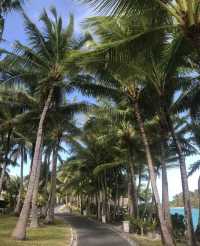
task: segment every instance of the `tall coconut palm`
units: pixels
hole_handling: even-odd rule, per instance
[[[133,0],[129,0],[125,1],[119,0],[115,1],[111,0],[106,1],[100,0],[80,0],[86,3],[88,3],[92,6],[97,10],[107,14],[120,15],[124,15],[129,16],[130,19],[134,18],[135,14],[138,10],[142,12],[153,10],[152,14],[154,15],[155,21],[161,18],[166,18],[164,23],[168,25],[167,28],[171,28],[171,33],[175,28],[177,36],[178,36],[187,41],[189,46],[196,48],[196,52],[198,52],[199,46],[199,27],[200,21],[199,0],[187,0],[181,1],[177,0],[173,1],[151,0],[149,1],[143,0],[144,1]],[[158,26],[156,27],[161,27],[157,22]]]
[[[7,139],[6,143],[4,162],[1,172],[0,183],[0,194],[1,194],[3,187],[3,183],[6,172],[7,165],[9,164],[9,153],[10,149],[11,139],[12,130],[10,129],[7,135],[6,139]]]
[[[67,28],[63,29],[62,24],[62,19],[58,17],[55,8],[51,8],[51,12],[55,21],[51,21],[45,10],[40,19],[44,22],[45,29],[42,34],[35,24],[24,14],[25,26],[30,43],[30,47],[25,46],[18,42],[16,44],[17,53],[10,54],[7,60],[8,64],[11,58],[12,59],[12,63],[17,64],[16,67],[19,71],[18,76],[20,78],[21,71],[24,69],[21,79],[25,81],[30,79],[30,77],[34,77],[36,82],[36,93],[39,92],[39,98],[42,109],[38,127],[35,148],[32,167],[29,184],[24,203],[17,225],[13,233],[13,237],[17,239],[24,239],[26,230],[31,201],[35,184],[37,173],[40,169],[40,158],[41,148],[44,131],[44,124],[48,110],[56,105],[55,96],[58,92],[62,94],[65,90],[70,89],[65,78],[65,74],[72,75],[71,67],[73,71],[77,71],[75,65],[74,67],[65,60],[70,56],[70,52],[75,48],[79,48],[78,43],[73,42],[73,16],[70,17],[70,22]]]
[[[104,123],[92,118],[84,125],[84,130],[78,139],[71,142],[73,156],[67,161],[63,171],[67,176],[64,182],[64,186],[70,193],[70,188],[80,196],[81,200],[81,210],[85,207],[89,214],[90,211],[90,205],[93,198],[94,200],[96,209],[93,211],[100,221],[103,214],[109,222],[111,218],[110,205],[110,199],[116,200],[116,195],[118,199],[120,194],[116,194],[117,190],[115,190],[117,184],[116,181],[116,173],[120,168],[121,165],[126,173],[126,167],[127,163],[124,159],[123,151],[117,148],[117,144],[112,146],[113,140],[117,136],[111,135],[112,129],[107,139],[105,132],[110,132],[105,127],[101,128],[99,127],[106,124]],[[123,159],[119,157],[123,155]]]
[[[2,69],[5,71],[9,71],[14,76],[8,81],[11,82],[21,81],[26,84],[30,83],[29,85],[33,90],[40,107],[40,114],[37,132],[34,155],[32,165],[30,179],[23,207],[15,229],[13,233],[13,237],[20,240],[24,239],[26,234],[26,227],[30,210],[30,206],[33,195],[34,187],[37,185],[36,178],[40,169],[40,156],[44,132],[44,123],[49,112],[55,113],[59,102],[57,101],[58,95],[66,96],[66,93],[76,89],[77,84],[73,83],[74,80],[80,83],[83,89],[86,80],[87,82],[85,90],[87,94],[88,85],[91,78],[83,74],[79,74],[80,68],[72,62],[71,55],[75,50],[79,50],[83,46],[86,41],[91,39],[91,35],[87,35],[77,41],[74,39],[73,32],[73,17],[71,16],[67,28],[63,28],[61,17],[58,17],[55,8],[50,9],[54,19],[53,22],[44,10],[40,19],[43,23],[45,28],[41,32],[33,22],[24,14],[25,28],[30,42],[30,46],[26,46],[16,41],[15,50],[16,52],[11,53],[7,52],[7,56],[4,61],[4,67],[2,64]],[[74,104],[61,107],[61,112],[71,114],[75,112],[82,111],[87,108],[85,104],[75,103]],[[90,94],[92,90],[88,90]]]
[[[185,214],[187,230],[188,234],[187,233],[188,244],[195,245],[194,231],[193,228],[191,208],[190,199],[189,188],[187,178],[187,171],[186,167],[184,150],[183,146],[180,141],[178,135],[176,134],[173,119],[173,98],[177,90],[181,90],[180,85],[184,85],[187,81],[187,79],[190,84],[190,78],[185,79],[185,74],[181,75],[181,73],[177,74],[177,67],[186,63],[180,59],[174,59],[174,52],[169,52],[168,57],[165,57],[164,61],[160,58],[156,61],[155,57],[151,53],[152,66],[147,73],[147,77],[154,87],[156,92],[158,96],[158,101],[160,104],[160,113],[159,113],[162,132],[163,139],[166,139],[166,135],[170,132],[174,142],[176,150],[179,160],[181,176],[183,193],[184,193],[184,202]],[[152,91],[150,96],[154,95]],[[173,51],[173,43],[171,48]],[[163,51],[165,48],[163,46]]]
[[[198,161],[196,162],[191,165],[190,171],[188,175],[190,176],[194,174],[198,169],[199,171],[200,166],[200,162]],[[196,231],[197,237],[199,241],[200,227],[200,212],[198,218],[198,223]],[[198,187],[199,201],[199,208],[200,206],[200,177],[199,175],[198,183]]]
[[[104,146],[106,143],[106,141],[111,141],[115,142],[116,146],[122,150],[123,156],[124,161],[127,162],[126,167],[127,165],[128,182],[128,186],[129,210],[129,215],[137,218],[139,214],[138,211],[138,193],[137,189],[139,189],[140,181],[137,188],[136,182],[136,178],[138,174],[140,180],[139,170],[142,171],[144,167],[142,162],[146,162],[143,159],[144,154],[142,146],[140,140],[138,132],[133,126],[136,123],[132,117],[131,109],[130,111],[127,109],[128,105],[120,105],[120,102],[116,103],[117,105],[113,106],[103,105],[105,106],[100,105],[100,108],[96,110],[95,116],[97,121],[101,122],[102,121],[106,123],[110,130],[99,138],[105,141],[101,141]],[[117,164],[115,160],[113,163],[113,167],[116,167]],[[118,157],[120,160],[120,153],[118,153]],[[121,166],[123,163],[121,161]],[[103,167],[103,165],[100,166]],[[112,167],[112,165],[109,166]]]
[[[100,51],[98,54],[98,47],[96,52],[91,52],[93,56],[91,60],[96,56],[98,56],[97,61],[100,61],[94,66],[88,67],[97,74],[97,80],[99,80],[110,88],[107,93],[113,94],[112,89],[114,86],[118,92],[118,96],[123,95],[130,104],[140,131],[141,137],[145,151],[151,179],[151,183],[158,211],[163,238],[166,245],[174,245],[172,237],[167,227],[164,217],[156,183],[156,178],[152,153],[150,146],[150,142],[147,136],[145,128],[145,119],[143,119],[143,113],[141,109],[142,102],[142,98],[141,96],[145,86],[145,77],[140,71],[140,65],[135,61],[137,56],[137,58],[140,62],[145,58],[141,55],[136,55],[135,60],[131,61],[131,57],[130,53],[134,51],[136,47],[124,48],[125,54],[118,49],[117,48],[120,43],[120,39],[124,36],[128,40],[131,35],[129,33],[135,32],[135,28],[128,24],[129,23],[128,18],[123,18],[120,23],[120,19],[114,26],[114,21],[109,18],[101,17],[92,19],[92,25],[95,29],[97,35],[98,33],[103,44],[100,47]],[[98,79],[98,74],[101,68],[105,73],[107,69],[112,76],[112,83],[110,83],[111,79],[108,80],[104,75]],[[156,42],[151,42],[150,46],[156,47],[158,40],[156,41],[155,35],[152,39]],[[109,43],[115,43],[115,50],[111,51],[109,49]],[[123,57],[128,57],[129,62],[124,62]],[[87,53],[86,63],[91,61]],[[138,19],[135,23],[139,23]],[[111,30],[112,35],[109,34]]]
[[[133,81],[134,81],[128,73],[127,66],[125,69],[123,65],[122,64],[121,71],[118,65],[118,72],[115,74],[118,79],[119,83],[119,87],[116,87],[116,92],[118,95],[122,93],[126,99],[130,100],[131,107],[133,107],[134,111],[133,111],[135,115],[137,122],[142,138],[146,155],[148,165],[151,179],[151,182],[155,198],[156,198],[156,203],[158,210],[161,227],[162,232],[164,237],[164,241],[166,245],[174,245],[173,240],[168,230],[166,223],[164,219],[161,205],[157,187],[156,184],[156,178],[153,161],[152,153],[150,149],[150,144],[148,138],[146,134],[145,125],[141,117],[141,113],[139,105],[140,94],[140,90],[138,87],[138,83],[134,83]],[[132,67],[130,70],[132,74],[132,72],[134,68]],[[120,71],[124,72],[120,75]],[[111,91],[114,90],[112,86]]]
[[[58,121],[54,122],[53,123],[53,129],[50,134],[49,139],[50,140],[47,144],[51,146],[47,146],[52,149],[52,167],[51,174],[50,197],[49,206],[46,219],[47,223],[53,223],[54,221],[54,211],[56,200],[56,188],[57,172],[58,162],[64,163],[60,157],[59,152],[63,151],[64,150],[62,146],[63,144],[67,144],[67,143],[71,137],[69,135],[73,135],[74,138],[77,134],[78,130],[73,124],[70,119],[70,116],[67,120],[67,116],[63,121],[61,118],[59,124]]]
[[[3,181],[6,169],[9,164],[10,156],[10,150],[14,143],[13,140],[14,133],[16,132],[15,126],[16,126],[15,122],[13,122],[13,118],[21,112],[21,108],[20,106],[15,104],[11,105],[3,100],[2,94],[1,96],[1,104],[4,105],[4,109],[1,110],[0,115],[1,132],[2,142],[3,150],[2,148],[4,158],[3,159],[5,160],[3,166],[0,179],[0,192],[1,194]]]
[[[22,202],[22,197],[24,189],[24,164],[27,163],[27,155],[28,151],[27,147],[23,141],[18,140],[17,142],[18,142],[14,147],[11,155],[14,160],[18,160],[16,159],[20,158],[20,187],[18,196],[17,201],[17,203],[15,209],[15,214],[18,215],[20,214]]]
[[[163,110],[166,118],[167,115],[163,105],[168,103],[168,99],[163,96],[166,93],[168,97],[169,92],[163,92],[163,90],[168,89],[168,84],[172,85],[172,96],[175,91],[177,86],[176,79],[173,77],[178,65],[185,65],[185,61],[182,56],[188,53],[188,49],[187,42],[182,42],[181,38],[178,43],[175,39],[175,41],[169,44],[170,48],[169,57],[167,57],[165,62],[160,65],[162,71],[158,71],[159,67],[152,57],[157,56],[160,63],[165,52],[165,48],[159,44],[164,43],[166,39],[166,33],[159,30],[157,30],[157,34],[152,35],[152,41],[148,42],[148,36],[143,35],[148,28],[147,19],[150,22],[149,29],[156,27],[150,23],[159,24],[153,21],[153,17],[149,18],[143,16],[135,16],[132,20],[130,16],[122,17],[119,27],[113,25],[112,18],[108,18],[102,17],[97,20],[95,18],[91,19],[92,26],[100,37],[100,39],[104,44],[97,47],[96,54],[98,51],[98,47],[100,53],[107,52],[107,56],[106,63],[108,68],[113,63],[118,63],[118,59],[122,64],[122,61],[127,63],[132,59],[131,54],[135,55],[135,66],[133,63],[133,68],[137,66],[137,62],[139,61],[136,73],[142,75],[140,78],[136,78],[136,80],[143,80],[146,84],[150,80],[155,87],[155,91],[159,94],[162,95],[159,100],[163,102],[161,106],[162,110],[162,114],[158,114],[161,118],[161,127],[167,124],[173,137],[179,157],[183,185],[183,189],[185,194],[185,207],[188,229],[189,244],[194,244],[193,231],[191,217],[191,210],[189,202],[188,203],[189,193],[187,181],[187,175],[184,154],[173,128],[173,123],[169,111],[168,114],[167,121],[163,122]],[[143,51],[146,58],[150,58],[149,63],[152,64],[146,74],[144,70],[147,66],[148,69],[148,62],[145,66],[145,62],[137,52],[142,53]],[[146,45],[151,52],[147,56],[148,51],[141,50],[141,43],[137,43],[133,42],[134,38],[141,39],[143,48]],[[188,78],[180,78],[178,83],[183,85]],[[139,34],[142,27],[142,23],[146,23],[143,34]],[[143,83],[137,88],[143,90]],[[126,66],[123,67],[122,71],[127,71]],[[166,139],[165,133],[162,138]],[[149,94],[150,98],[154,94]],[[158,79],[162,76],[162,80]],[[127,24],[122,25],[123,22]],[[117,22],[120,22],[119,18]],[[134,32],[138,32],[138,35]],[[112,37],[110,34],[112,31]],[[158,40],[162,40],[162,43]],[[104,58],[102,57],[98,60],[102,59]]]

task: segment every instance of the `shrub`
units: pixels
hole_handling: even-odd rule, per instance
[[[181,240],[185,238],[185,229],[186,231],[184,220],[184,216],[182,215],[180,215],[176,213],[177,214],[175,214],[171,216],[172,220],[173,232],[174,239],[177,241],[183,241]]]
[[[137,218],[130,217],[126,218],[130,221],[130,224],[134,232],[135,232],[142,235],[142,236],[147,233],[150,232],[154,232],[156,229],[158,223],[157,223],[156,219],[153,219],[149,220],[145,218]]]

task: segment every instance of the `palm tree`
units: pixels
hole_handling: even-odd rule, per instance
[[[40,171],[40,158],[41,148],[44,131],[44,124],[48,110],[56,105],[55,97],[57,93],[63,95],[64,91],[69,90],[71,86],[67,86],[68,81],[65,79],[65,74],[72,75],[71,69],[73,66],[73,71],[77,71],[76,67],[67,62],[67,56],[69,57],[73,49],[80,48],[77,42],[73,42],[73,16],[70,17],[70,22],[67,28],[63,30],[61,18],[57,16],[55,8],[51,8],[51,12],[55,20],[56,21],[52,22],[45,11],[41,17],[46,29],[42,34],[33,22],[31,22],[28,17],[24,14],[25,24],[28,36],[31,43],[31,48],[25,46],[18,42],[16,43],[16,47],[19,52],[11,54],[7,57],[7,62],[11,61],[13,67],[13,58],[18,70],[18,78],[24,81],[29,80],[34,77],[37,83],[35,87],[36,89],[37,87],[36,94],[39,89],[39,98],[41,107],[43,108],[41,114],[38,126],[35,148],[31,173],[29,184],[24,203],[17,225],[13,233],[13,237],[17,239],[24,239],[25,235],[29,212],[37,174],[37,170]],[[21,77],[20,75],[23,68],[24,71]]]
[[[39,186],[40,176],[41,167],[39,168],[37,168],[36,173],[35,182],[35,186],[33,190],[33,192],[31,204],[31,220],[30,227],[35,228],[39,227],[38,226],[38,213],[37,202]],[[43,152],[40,148],[40,155],[38,161],[38,166],[41,166],[42,164],[42,154]],[[30,175],[32,171],[33,170],[31,170]],[[41,144],[42,146],[42,143]]]
[[[78,50],[84,45],[86,41],[92,38],[88,34],[76,41],[73,36],[73,18],[71,15],[69,25],[64,30],[62,27],[62,19],[58,17],[55,8],[51,8],[51,12],[55,21],[51,21],[45,10],[42,15],[41,19],[45,27],[44,31],[40,32],[36,25],[24,14],[25,26],[30,43],[30,48],[17,41],[15,47],[16,53],[7,52],[7,56],[2,65],[2,70],[12,75],[8,82],[13,83],[21,81],[27,86],[31,88],[35,97],[35,103],[41,108],[36,138],[34,154],[31,171],[30,180],[23,207],[15,229],[13,233],[13,237],[20,240],[25,238],[27,224],[31,201],[33,196],[34,188],[38,186],[37,177],[39,176],[40,168],[40,159],[42,148],[42,144],[44,133],[44,125],[47,115],[55,113],[59,102],[57,99],[64,98],[66,94],[75,89],[80,85],[83,91],[85,87],[85,93],[90,95],[91,91],[89,87],[91,79],[91,76],[85,76],[85,74],[80,74],[80,68],[72,61],[71,56],[74,50]],[[61,107],[60,111],[63,115],[67,112],[68,115],[72,115],[76,112],[86,110],[88,106],[84,103],[73,103],[66,106]],[[99,86],[96,89],[96,94],[98,94]],[[99,90],[99,94],[102,94],[101,90]],[[93,91],[95,91],[93,85],[92,87]]]
[[[109,18],[100,17],[91,19],[92,24],[100,38],[102,45],[100,45],[100,52],[97,51],[91,52],[91,59],[87,52],[86,67],[97,73],[97,81],[98,79],[108,87],[107,94],[113,95],[113,89],[114,85],[118,96],[123,95],[129,103],[131,105],[133,113],[140,131],[141,137],[145,151],[146,159],[148,164],[152,187],[158,210],[161,228],[164,239],[165,245],[174,245],[172,238],[166,225],[161,205],[156,182],[156,178],[152,153],[149,140],[146,133],[144,121],[141,108],[142,104],[142,97],[141,97],[145,84],[145,77],[140,71],[140,64],[134,61],[124,62],[123,57],[124,56],[132,57],[127,52],[126,48],[125,54],[122,54],[117,47],[120,42],[120,38],[124,36],[128,39],[135,30],[128,21],[126,17],[114,24],[113,20]],[[111,51],[110,52],[109,45],[112,41],[116,45],[115,50]],[[95,57],[99,57],[95,59],[100,62],[94,66],[94,63],[89,67],[90,61],[94,61]],[[105,78],[105,74],[107,69],[112,76],[112,78]],[[98,71],[105,72],[102,77],[98,78]],[[144,58],[141,55],[136,58],[142,63]],[[155,42],[151,45],[155,48],[158,43],[155,36]],[[112,30],[112,35],[110,35],[110,30]],[[136,49],[133,46],[133,51]],[[106,69],[104,65],[104,64],[106,64]]]
[[[0,115],[1,119],[0,118],[1,132],[1,137],[3,149],[2,148],[3,154],[3,158],[4,162],[1,174],[0,181],[0,192],[1,194],[2,190],[3,181],[6,169],[9,164],[12,163],[10,156],[10,150],[12,149],[14,142],[14,135],[16,132],[15,126],[16,126],[15,122],[13,122],[13,118],[17,116],[21,111],[21,107],[18,105],[14,105],[16,104],[10,105],[9,103],[5,102],[3,97],[2,94],[1,95],[1,104],[4,105],[4,109],[1,109]],[[4,91],[4,88],[2,92],[1,90],[1,93]]]
[[[59,112],[57,112],[56,115],[56,121],[52,118],[52,123],[50,128],[49,129],[50,132],[47,139],[48,143],[45,151],[52,153],[52,161],[50,189],[49,194],[47,215],[45,219],[47,223],[52,224],[54,221],[54,209],[56,201],[56,188],[57,174],[57,170],[58,162],[62,164],[64,162],[63,161],[60,154],[61,152],[65,152],[65,150],[62,146],[63,144],[67,144],[67,143],[71,137],[71,135],[75,136],[77,134],[77,130],[78,130],[71,121],[71,116],[67,117],[67,115],[66,114],[66,119],[62,119],[63,115],[59,116]],[[60,119],[59,124],[58,121],[59,117]]]
[[[148,1],[144,0],[143,1],[133,0],[129,0],[125,1],[119,0],[115,1],[111,0],[106,1],[100,0],[82,0],[83,2],[88,3],[98,11],[105,14],[119,15],[123,16],[124,15],[130,17],[128,19],[135,18],[137,12],[147,13],[153,15],[153,17],[157,26],[156,28],[161,29],[166,25],[167,30],[171,32],[176,31],[176,37],[183,42],[187,42],[190,47],[195,47],[198,54],[199,44],[199,23],[200,25],[199,16],[199,0],[186,0],[182,1],[176,0],[172,2],[171,1],[153,0]],[[164,25],[160,25],[156,21],[162,18],[164,21]],[[145,31],[149,32],[156,31],[148,29]]]
[[[16,215],[19,215],[21,210],[22,201],[22,197],[24,189],[24,174],[23,176],[24,170],[24,163],[27,163],[27,159],[28,147],[26,143],[24,143],[24,141],[18,138],[17,140],[16,138],[17,143],[14,147],[12,151],[11,155],[14,160],[17,160],[19,157],[21,162],[20,165],[20,187],[18,196],[17,201],[16,208],[15,206],[15,211],[14,211]]]
[[[20,187],[20,178],[18,177],[14,177],[10,176],[8,180],[6,185],[6,189],[5,198],[8,202],[8,206],[13,209],[14,209],[14,208],[16,204],[17,195]]]
[[[0,194],[1,194],[3,187],[3,183],[6,171],[7,166],[9,163],[9,157],[8,157],[10,149],[11,139],[12,129],[9,129],[9,131],[6,137],[7,140],[5,146],[6,144],[4,152],[4,159],[3,157],[4,163],[1,171],[0,184]]]
[[[139,135],[138,131],[132,126],[136,123],[132,117],[131,109],[127,110],[128,105],[120,105],[120,102],[116,102],[117,105],[113,106],[104,105],[100,105],[100,108],[96,110],[95,115],[97,121],[107,123],[107,128],[112,129],[105,133],[105,136],[101,136],[100,139],[104,140],[101,144],[105,145],[107,141],[115,142],[117,146],[114,148],[119,148],[123,154],[120,158],[120,153],[115,153],[118,154],[120,159],[121,159],[128,163],[124,163],[127,166],[128,184],[129,212],[129,215],[137,218],[139,214],[138,211],[138,197],[140,181],[137,188],[136,181],[136,176],[138,175],[140,180],[140,176],[139,169],[141,173],[144,167],[141,162],[146,162],[143,158],[144,154]],[[117,163],[115,160],[113,163],[113,167],[116,167]],[[119,164],[123,165],[123,162],[124,161],[119,161]],[[103,163],[101,166],[103,171]],[[105,168],[108,166],[104,164]],[[112,166],[110,163],[110,169]]]
[[[181,105],[184,102],[187,97],[187,101],[186,105],[189,105],[191,110],[192,118],[193,119],[191,124],[189,127],[190,130],[192,130],[193,138],[194,143],[199,147],[200,141],[199,129],[198,110],[199,112],[198,105],[199,105],[198,100],[196,104],[196,97],[199,92],[199,90],[197,90],[194,92],[193,88],[189,88],[188,93],[184,94],[182,98],[181,99]],[[190,166],[190,170],[189,171],[188,176],[192,176],[193,174],[199,170],[200,166],[200,161],[196,161]],[[198,222],[198,223],[196,231],[196,237],[199,242],[200,228],[200,215],[199,213]],[[199,175],[198,184],[199,203],[199,208],[200,206],[200,177]]]
[[[109,132],[107,128],[99,126],[106,125],[106,120],[99,121],[91,117],[86,123],[83,130],[78,139],[72,139],[71,143],[72,155],[66,162],[66,164],[61,169],[62,175],[64,178],[63,185],[63,189],[67,189],[68,194],[74,194],[80,196],[80,208],[81,212],[86,209],[88,213],[94,213],[99,220],[101,220],[103,214],[109,222],[111,219],[111,207],[110,200],[113,199],[116,205],[120,195],[118,186],[119,178],[120,177],[124,176],[120,174],[120,167],[128,165],[125,162],[123,152],[117,145],[113,145],[113,139],[116,139],[116,134],[114,137],[113,131]],[[96,207],[91,212],[91,205]],[[109,137],[106,137],[106,132],[108,133]],[[122,171],[126,171],[125,166]]]
[[[189,199],[189,193],[187,181],[187,175],[184,154],[181,144],[174,131],[173,122],[171,118],[170,112],[167,113],[168,106],[166,106],[168,100],[164,95],[168,95],[168,91],[162,92],[167,88],[169,84],[171,84],[172,94],[177,90],[177,83],[173,83],[178,79],[173,77],[178,66],[185,65],[185,62],[182,55],[186,52],[182,52],[183,47],[188,48],[184,42],[180,43],[176,40],[170,44],[169,52],[165,62],[159,62],[162,58],[161,54],[166,52],[165,48],[162,44],[163,40],[165,40],[166,34],[162,31],[157,29],[157,34],[152,35],[152,41],[148,44],[146,40],[149,40],[147,36],[143,35],[144,33],[149,34],[146,30],[150,30],[152,28],[156,28],[154,25],[159,23],[153,22],[154,17],[148,18],[143,15],[136,16],[131,20],[129,15],[126,17],[123,16],[120,21],[118,20],[119,25],[114,26],[114,22],[113,18],[107,18],[103,17],[99,18],[92,18],[89,23],[95,30],[103,44],[98,47],[95,51],[90,52],[93,56],[104,52],[107,53],[107,58],[105,62],[107,67],[111,64],[121,62],[126,62],[132,59],[131,57],[132,51],[135,56],[136,64],[133,64],[133,68],[138,66],[136,72],[144,76],[138,80],[148,80],[144,83],[151,83],[155,86],[155,90],[160,96],[157,102],[161,101],[161,112],[159,116],[161,119],[161,128],[167,124],[167,132],[171,132],[173,139],[176,144],[176,148],[179,158],[185,201],[185,207],[189,241],[192,246],[194,244],[193,229],[191,217],[191,210]],[[147,59],[147,63],[143,60],[138,52],[142,52],[140,43],[132,42],[135,38],[141,41],[143,48],[145,43],[150,51],[146,56],[146,50],[144,54]],[[186,79],[189,79],[184,75],[179,80],[179,84],[184,85]],[[123,65],[121,71],[126,75],[127,69]],[[137,90],[143,90],[143,83],[139,87],[135,86]],[[166,138],[166,134],[162,132],[164,143]],[[99,55],[98,61],[103,61],[103,57]],[[139,22],[146,24],[144,28]],[[109,0],[105,5],[101,5],[103,9],[109,1],[112,4]],[[158,62],[154,60],[157,55]],[[143,34],[140,34],[141,30],[144,30]],[[145,67],[149,68],[145,73]],[[122,6],[128,11],[125,7],[126,3]],[[140,117],[137,115],[138,123]],[[163,123],[163,114],[165,115]],[[138,34],[134,32],[135,30],[139,33]],[[150,23],[154,23],[152,27]],[[151,98],[153,94],[149,94]],[[150,24],[148,27],[148,20]],[[112,37],[110,34],[112,31]],[[136,104],[136,110],[137,108],[137,102]],[[163,168],[163,173],[165,169]]]

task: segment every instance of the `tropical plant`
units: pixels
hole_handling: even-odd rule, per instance
[[[65,92],[73,89],[69,82],[70,82],[69,78],[73,75],[73,71],[78,71],[76,66],[72,66],[72,64],[67,61],[67,57],[69,58],[72,51],[79,48],[84,42],[83,41],[89,39],[88,35],[85,39],[78,43],[73,38],[73,18],[71,15],[69,25],[63,30],[61,18],[57,16],[56,8],[52,8],[51,11],[55,21],[51,21],[45,10],[41,17],[45,27],[45,30],[42,34],[35,24],[24,14],[25,26],[30,42],[31,48],[25,46],[19,42],[16,42],[16,53],[9,53],[5,60],[4,70],[6,73],[7,65],[10,67],[10,74],[16,74],[12,77],[14,82],[20,80],[25,83],[32,80],[31,85],[37,96],[39,104],[43,109],[40,118],[38,127],[34,154],[30,178],[29,184],[24,203],[16,228],[13,233],[13,237],[20,239],[24,239],[25,235],[29,212],[35,184],[37,180],[36,177],[39,176],[40,166],[40,159],[42,148],[42,142],[44,130],[44,123],[49,109],[56,110],[57,100],[57,95],[64,95]],[[77,104],[68,111],[73,112],[78,109],[82,110],[85,105]],[[64,79],[68,73],[68,80]],[[63,111],[67,110],[64,106]],[[34,82],[32,79],[34,76]]]

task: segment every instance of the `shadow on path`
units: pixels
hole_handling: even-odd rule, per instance
[[[58,215],[63,217],[67,223],[71,224],[72,227],[76,230],[78,238],[78,246],[130,246],[130,244],[116,233],[109,229],[105,226],[98,223],[92,221],[82,216],[74,215],[62,214],[64,215]]]

